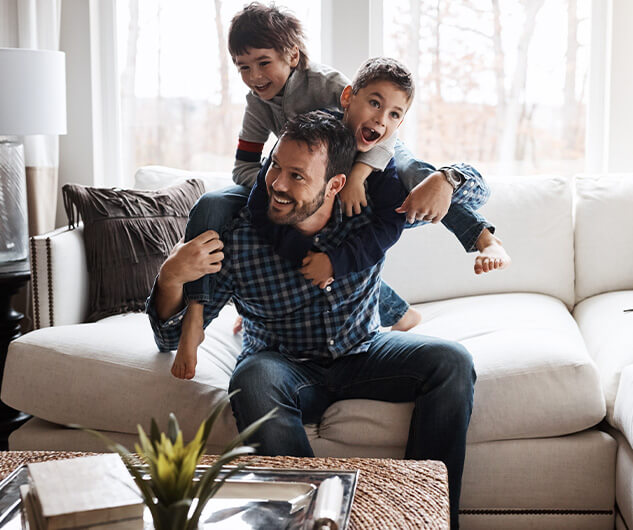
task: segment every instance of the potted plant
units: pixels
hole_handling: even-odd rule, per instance
[[[135,444],[135,450],[145,467],[139,467],[137,457],[120,444],[114,442],[101,433],[88,429],[84,429],[102,439],[110,450],[118,453],[134,479],[149,510],[156,530],[193,530],[198,528],[199,519],[206,504],[222,486],[226,480],[243,468],[246,464],[239,464],[226,472],[220,480],[218,476],[223,467],[238,458],[255,452],[254,446],[242,445],[261,425],[275,415],[274,409],[249,426],[232,440],[209,468],[199,478],[195,478],[196,467],[200,462],[209,435],[214,423],[228,403],[228,399],[215,406],[211,414],[200,426],[193,440],[186,445],[175,415],[171,413],[169,417],[167,433],[160,433],[156,422],[152,417],[149,437],[138,424],[139,443]]]

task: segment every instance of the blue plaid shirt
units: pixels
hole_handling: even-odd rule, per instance
[[[314,286],[288,261],[277,254],[268,239],[258,233],[250,220],[250,213],[245,209],[225,233],[223,266],[216,276],[215,288],[208,303],[204,307],[204,322],[205,328],[232,297],[238,311],[242,315],[244,332],[242,357],[262,351],[276,351],[296,359],[333,358],[366,351],[379,326],[378,303],[381,270],[384,260],[360,272],[350,273],[323,289]],[[343,218],[340,201],[336,198],[332,217],[327,225],[312,238],[315,248],[324,252],[339,245],[355,231],[365,229],[370,221],[366,214]],[[162,351],[175,350],[178,345],[185,309],[163,322],[158,319],[154,303],[155,285],[147,303],[147,310],[158,347]]]

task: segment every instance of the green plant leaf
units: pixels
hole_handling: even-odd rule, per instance
[[[174,443],[175,445],[178,434],[180,430],[178,422],[173,412],[169,413],[167,436],[173,445]]]
[[[223,466],[229,463],[237,458],[254,452],[254,448],[247,446],[243,446],[221,455],[218,458],[202,476],[194,494],[194,497],[198,498],[198,504],[190,519],[197,522],[207,502],[217,491],[224,482],[224,480],[220,481],[220,484],[216,483],[216,479],[221,471]],[[232,476],[236,470],[227,472]]]
[[[137,430],[139,435],[139,439],[142,451],[138,451],[138,447],[136,450],[150,460],[156,460],[156,452],[153,445],[150,441],[145,432],[140,424],[137,424]]]
[[[245,443],[248,438],[255,432],[259,429],[261,425],[270,419],[276,416],[277,408],[277,406],[266,414],[257,420],[252,423],[241,432],[223,449],[223,454],[231,450],[241,444]]]
[[[187,524],[187,517],[193,499],[183,499],[168,505],[159,505],[158,508],[159,520],[154,519],[154,525],[156,530],[160,529],[167,530],[178,530],[186,528]]]
[[[161,436],[160,435],[160,431],[158,427],[157,423],[154,418],[151,419],[150,432],[150,439],[156,451],[156,447],[160,441]]]

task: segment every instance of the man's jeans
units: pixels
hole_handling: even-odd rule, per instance
[[[231,186],[218,191],[206,193],[200,197],[190,212],[185,234],[185,241],[189,241],[207,230],[211,229],[221,234],[226,227],[231,221],[246,204],[250,192],[249,188],[242,186]],[[383,281],[381,287],[379,308],[381,325],[385,327],[391,327],[401,319],[408,309],[408,303],[404,300]],[[210,274],[185,285],[186,299],[203,303],[209,300],[213,289],[214,275]]]
[[[262,352],[245,357],[234,370],[230,383],[230,391],[241,390],[230,399],[239,431],[277,406],[277,416],[264,424],[248,441],[259,444],[257,453],[265,455],[314,456],[303,425],[320,422],[324,411],[334,402],[349,399],[367,399],[394,402],[414,402],[405,456],[410,459],[432,459],[444,461],[448,469],[452,528],[457,528],[460,491],[465,452],[466,436],[471,414],[476,376],[470,354],[460,343],[404,332],[378,333],[366,353],[345,355],[335,360],[295,361],[276,352]]]

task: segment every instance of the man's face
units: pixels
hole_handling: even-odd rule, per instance
[[[297,66],[299,59],[299,51],[293,52],[290,57],[285,57],[273,49],[265,49],[248,48],[244,54],[235,56],[234,60],[243,81],[256,95],[265,100],[270,100],[282,90],[293,68]]]
[[[266,185],[269,198],[268,217],[276,224],[297,225],[311,216],[323,205],[327,184],[325,180],[325,173],[328,160],[326,147],[322,145],[310,149],[306,143],[282,138],[272,153],[272,162],[266,175]]]
[[[344,121],[354,134],[358,151],[365,152],[392,135],[402,122],[409,105],[406,93],[390,81],[375,81],[360,89],[356,94],[352,93],[351,85],[346,87],[341,96],[341,104],[345,111]]]

